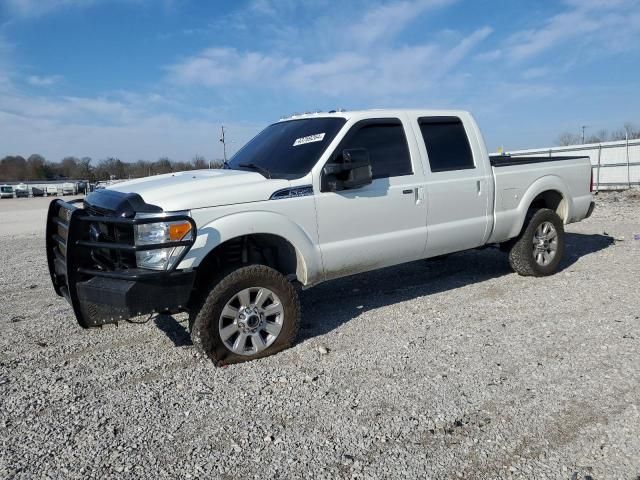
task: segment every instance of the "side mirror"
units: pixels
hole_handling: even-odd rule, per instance
[[[338,161],[327,163],[323,169],[322,187],[322,191],[336,191],[359,188],[372,183],[372,170],[368,151],[362,147],[355,149],[345,149],[342,153],[342,158]]]

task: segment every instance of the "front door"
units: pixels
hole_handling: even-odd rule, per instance
[[[424,197],[424,176],[414,135],[406,135],[406,120],[397,118],[382,118],[358,122],[351,128],[330,158],[330,162],[339,156],[344,149],[365,148],[369,153],[372,167],[373,183],[360,188],[335,192],[320,192],[316,197],[316,202],[319,238],[326,279],[335,278],[417,259],[424,255],[426,243],[426,203]]]

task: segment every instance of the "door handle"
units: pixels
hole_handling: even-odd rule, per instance
[[[422,187],[415,187],[417,188],[407,189],[403,189],[402,193],[406,195],[414,194],[415,201],[416,205],[417,205],[421,204],[424,199],[424,188]]]
[[[477,194],[480,195],[481,193],[481,180],[479,180],[476,182],[477,188]]]

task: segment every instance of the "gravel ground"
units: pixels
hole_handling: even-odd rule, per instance
[[[44,235],[46,216],[49,203],[52,201],[52,197],[32,197],[30,198],[24,198],[2,199],[0,203],[0,237],[8,236],[17,237],[27,236],[35,233],[40,233]],[[62,198],[67,201],[77,198],[82,198],[77,196],[67,196]]]
[[[524,278],[510,272],[505,255],[494,249],[461,253],[443,261],[417,262],[325,284],[302,293],[303,326],[298,344],[292,349],[263,360],[221,369],[195,356],[182,316],[159,316],[144,324],[122,323],[88,331],[77,326],[69,306],[52,292],[46,268],[42,225],[29,222],[30,215],[14,231],[5,229],[8,217],[20,224],[8,203],[0,202],[0,299],[0,478],[465,478],[640,479],[640,323],[639,319],[640,243],[632,235],[640,232],[640,197],[627,194],[601,194],[593,218],[567,228],[567,251],[560,273],[544,279]]]

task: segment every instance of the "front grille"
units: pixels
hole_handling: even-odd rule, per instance
[[[93,242],[134,245],[134,226],[130,224],[123,224],[95,221],[86,224],[86,228],[89,228],[88,237]],[[116,271],[127,270],[136,268],[136,261],[135,252],[106,248],[90,248],[90,257],[93,262],[92,268],[101,271]],[[96,207],[85,202],[84,206],[85,211],[92,217],[115,217],[114,212]]]

